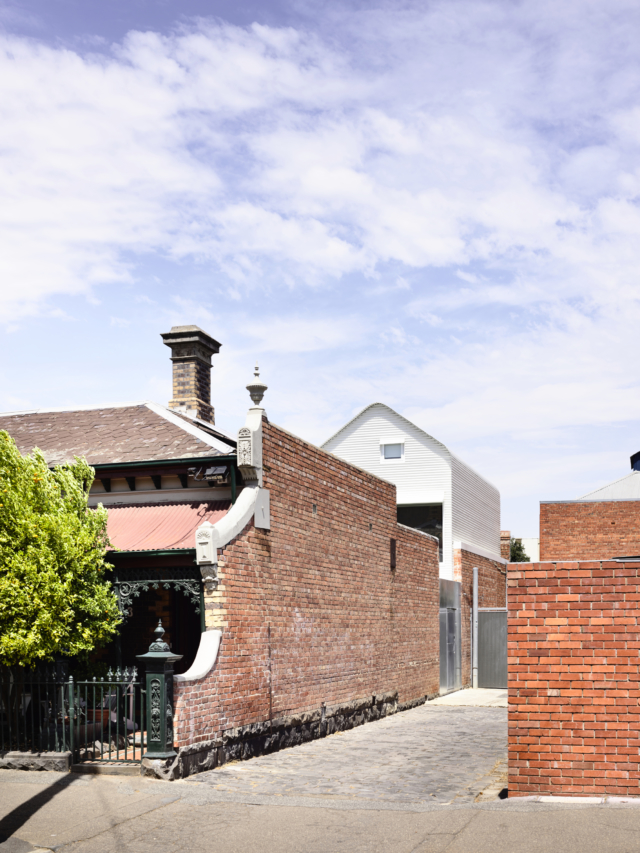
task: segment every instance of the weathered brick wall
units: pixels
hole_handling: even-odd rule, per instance
[[[618,501],[592,501],[557,503],[540,503],[540,557],[541,561],[590,560],[640,554],[640,501],[622,500]]]
[[[395,487],[271,425],[264,422],[264,487],[270,490],[271,531],[256,530],[252,523],[224,550],[219,569],[221,581],[218,591],[207,598],[207,625],[224,629],[219,656],[213,671],[203,681],[179,686],[176,727],[179,745],[218,738],[223,733],[256,723],[313,712],[364,697],[397,692],[401,704],[439,693],[439,601],[438,546],[434,539],[396,524]],[[396,570],[390,569],[390,539],[397,539]]]
[[[544,794],[593,794],[640,795],[640,668],[638,662],[640,646],[639,612],[640,586],[638,564],[594,561],[508,565],[509,696],[509,795]]]
[[[463,687],[471,685],[471,657],[472,641],[471,616],[473,601],[473,568],[478,566],[478,589],[479,607],[506,607],[506,566],[502,563],[464,550],[454,549],[454,580],[461,582],[461,671]]]

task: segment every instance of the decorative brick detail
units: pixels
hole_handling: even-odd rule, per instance
[[[640,648],[639,612],[640,582],[637,564],[606,561],[510,564],[508,566],[509,698],[509,795],[548,794],[581,794],[640,795],[640,668],[637,662]]]
[[[609,559],[613,557],[639,555],[640,551],[640,500],[561,502],[540,503],[540,561],[551,561]]]
[[[399,708],[439,693],[439,580],[438,543],[432,538],[397,524],[395,487],[263,421],[264,487],[270,490],[271,531],[256,530],[252,523],[221,552],[219,590],[206,598],[206,625],[223,629],[219,657],[212,671],[201,681],[176,684],[175,732],[181,748],[200,742],[215,742],[241,730],[247,742],[280,720],[302,714],[318,714],[324,720],[324,708],[396,692]],[[396,569],[390,569],[390,540],[396,539]],[[267,749],[278,748],[278,739],[267,740]],[[358,711],[353,720],[365,721],[367,717]]]

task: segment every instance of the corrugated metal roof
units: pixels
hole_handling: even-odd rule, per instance
[[[203,501],[138,505],[132,504],[108,507],[108,535],[115,549],[126,551],[166,550],[188,548],[195,548],[195,530],[205,521],[215,523],[227,513],[231,505],[231,501]]]
[[[632,471],[631,473],[622,478],[584,495],[579,500],[591,501],[604,500],[621,500],[640,499],[640,472],[636,471]]]

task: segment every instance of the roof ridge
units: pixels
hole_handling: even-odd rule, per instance
[[[632,476],[640,474],[640,471],[633,470],[627,474],[596,489],[577,498],[577,501],[588,497],[606,489],[632,477]]]
[[[369,409],[376,406],[380,406],[386,409],[403,420],[412,427],[418,430],[441,446],[449,453],[452,453],[447,446],[443,443],[401,414],[384,403],[379,402],[375,402],[366,406],[324,442],[320,445],[322,448],[331,441]]]
[[[82,411],[91,411],[95,410],[139,407],[147,405],[152,401],[145,400],[140,401],[113,403],[106,405],[102,404],[98,405],[91,404],[79,406],[46,408],[38,408],[18,411],[4,412],[0,412],[0,418],[4,417],[37,414],[43,414]]]

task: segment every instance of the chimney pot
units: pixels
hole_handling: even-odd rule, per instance
[[[170,332],[161,334],[164,344],[171,348],[173,369],[173,398],[169,403],[169,408],[182,414],[214,424],[214,409],[211,405],[211,356],[219,351],[221,344],[195,325],[173,326]]]

